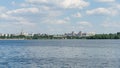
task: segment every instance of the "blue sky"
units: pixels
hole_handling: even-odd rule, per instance
[[[118,0],[4,0],[0,2],[0,32],[3,33],[19,33],[23,28],[24,32],[27,32],[32,33],[30,32],[39,33],[44,33],[55,34],[59,34],[73,31],[77,32],[81,31],[86,32],[105,33],[115,33],[119,31],[120,27],[120,1]]]

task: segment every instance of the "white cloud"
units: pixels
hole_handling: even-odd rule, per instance
[[[34,13],[38,13],[39,11],[39,9],[37,8],[19,8],[21,9],[11,10],[13,11],[8,11],[7,14],[11,14],[18,13],[29,13],[27,12]]]
[[[96,0],[99,2],[115,2],[115,0]]]
[[[6,14],[0,14],[0,18],[7,18],[10,17]]]
[[[107,14],[105,13],[109,14],[110,12],[108,9],[104,8],[96,8],[98,9],[89,10],[88,9],[87,14]]]
[[[66,24],[68,22],[66,20],[56,19],[46,19],[48,20],[44,20],[43,23],[52,24]]]
[[[26,0],[26,2],[33,3],[45,3],[49,1],[47,0]]]
[[[117,14],[117,10],[115,10],[111,8],[95,8],[97,9],[88,10],[85,12],[89,15],[98,14],[104,14],[107,15],[105,14],[110,15],[116,15]]]
[[[120,10],[120,4],[116,4],[118,3],[114,4],[113,8],[117,8],[116,9]]]
[[[91,23],[84,21],[82,21],[77,23],[81,26],[91,27],[93,25]]]
[[[78,13],[72,15],[73,17],[80,18],[82,17],[81,13],[78,12]]]
[[[65,8],[78,8],[82,9],[84,7],[88,6],[89,4],[90,3],[83,0],[26,0],[26,2],[35,4],[36,3],[43,3],[52,4],[53,6],[53,4],[60,7]]]
[[[56,19],[56,17],[62,14],[62,12],[58,10],[50,10],[50,7],[44,6],[40,6],[43,8],[37,7],[30,7],[22,8],[11,10],[6,11],[0,14],[0,20],[1,18],[4,22],[8,22],[8,21],[13,24],[18,25],[35,26],[33,25],[40,24],[43,20],[46,21],[46,23],[55,24],[63,24],[67,23],[66,20]],[[30,18],[29,16],[30,14]]]
[[[59,4],[61,5],[61,6],[65,8],[80,8],[80,9],[89,5],[89,3],[84,1],[85,0],[65,0]]]
[[[35,23],[31,23],[30,21],[25,18],[21,16],[14,16],[12,15],[16,13],[17,14],[25,12],[28,13],[26,12],[31,12],[33,13],[34,11],[30,9],[29,10],[29,11],[27,10],[29,9],[23,10],[25,9],[17,9],[15,10],[11,10],[0,13],[0,19],[5,23],[9,23],[14,24],[18,25],[16,24],[20,25],[33,26],[35,25]]]
[[[35,23],[32,23],[26,19],[22,17],[18,17],[10,15],[5,14],[1,14],[0,17],[0,19],[4,20],[4,22],[5,24],[5,21],[9,21],[9,23],[15,24],[18,25],[22,25],[31,26],[35,26]],[[12,21],[13,22],[11,22],[11,21]]]

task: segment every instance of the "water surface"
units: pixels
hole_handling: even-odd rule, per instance
[[[120,40],[0,40],[0,68],[120,68]]]

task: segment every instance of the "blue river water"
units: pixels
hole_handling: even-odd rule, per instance
[[[120,68],[120,40],[0,40],[0,68]]]

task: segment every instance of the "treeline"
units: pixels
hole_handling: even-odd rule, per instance
[[[115,33],[117,34],[97,34],[93,36],[81,36],[83,37],[77,36],[70,36],[60,35],[54,36],[56,35],[50,35],[46,34],[42,35],[35,34],[32,36],[18,35],[17,36],[13,35],[5,36],[7,35],[0,36],[0,39],[25,39],[29,40],[36,39],[120,39],[120,32],[119,34]]]
[[[85,38],[87,39],[120,39],[120,34],[97,34],[93,36],[89,36]]]
[[[74,36],[63,36],[65,35],[59,36],[60,35],[57,36],[45,34],[43,35],[34,34],[33,36],[17,35],[18,36],[14,35],[7,36],[3,35],[5,36],[0,36],[0,39],[24,39],[28,40],[37,39],[82,39],[82,37]]]
[[[75,36],[65,36],[63,35],[61,36],[57,35],[59,36],[49,35],[39,35],[41,36],[37,35],[33,35],[35,36],[31,37],[31,39],[81,39],[81,37]],[[28,37],[27,39],[29,39]]]
[[[0,39],[29,39],[27,40],[34,39],[52,39],[53,37],[53,35],[36,35],[36,34],[32,36],[19,35],[16,36],[14,35],[7,36],[3,35],[5,36],[0,36]]]
[[[63,37],[54,37],[54,35],[50,35],[46,34],[42,35],[34,34],[33,36],[29,36],[21,35],[15,35],[5,36],[7,35],[0,36],[0,39],[25,39],[29,40],[36,39],[65,39],[64,35]]]

